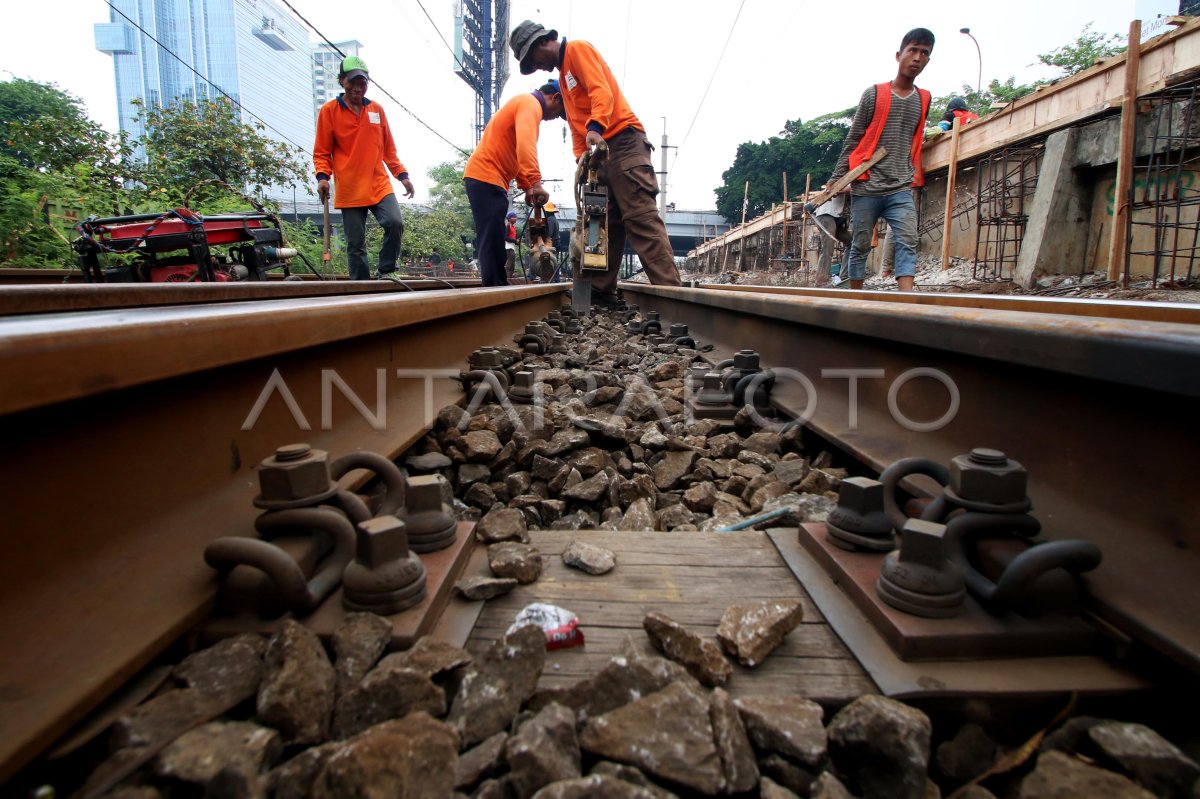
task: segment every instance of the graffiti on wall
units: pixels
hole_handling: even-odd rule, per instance
[[[1173,199],[1173,194],[1177,179],[1181,195],[1180,199],[1185,199],[1196,183],[1197,172],[1185,171],[1177,175],[1173,172],[1167,172],[1161,175],[1150,177],[1143,175],[1135,175],[1133,185],[1135,201],[1152,198],[1162,201]],[[1110,216],[1114,213],[1115,181],[1108,186],[1106,193],[1106,210]]]

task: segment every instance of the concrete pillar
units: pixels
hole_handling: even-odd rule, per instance
[[[1026,289],[1032,288],[1039,276],[1046,274],[1080,275],[1086,268],[1091,196],[1090,188],[1074,169],[1079,130],[1074,127],[1051,134],[1047,139],[1013,280]]]

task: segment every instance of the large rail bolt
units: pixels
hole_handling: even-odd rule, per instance
[[[884,506],[884,485],[878,481],[863,477],[853,477],[840,481],[838,505],[829,515],[826,524],[830,543],[845,549],[887,552],[896,547],[892,525]]]
[[[315,504],[334,495],[337,489],[330,476],[327,451],[312,449],[306,442],[280,446],[275,453],[262,461],[259,469],[260,495],[253,500],[255,506],[266,509],[282,509]]]
[[[958,614],[965,600],[966,593],[964,579],[960,571],[948,558],[945,526],[931,522],[909,519],[902,528],[900,549],[889,554],[885,559],[880,576],[876,583],[876,593],[887,604],[906,613],[929,618],[947,618]]]
[[[343,605],[347,610],[372,612],[382,615],[390,615],[419,604],[425,597],[427,580],[425,567],[415,553],[410,551],[405,523],[395,516],[381,516],[357,524],[357,548],[355,560],[347,565],[343,577]]]
[[[447,493],[445,477],[439,475],[426,475],[407,478],[406,505],[406,517],[408,545],[418,553],[434,552],[451,546],[456,539],[457,523],[450,506],[444,499]]]
[[[1021,464],[1008,458],[1002,451],[985,448],[975,448],[969,454],[956,456],[951,461],[949,473],[950,478],[948,495],[953,499],[993,506],[1014,506],[1026,503],[1027,472]]]

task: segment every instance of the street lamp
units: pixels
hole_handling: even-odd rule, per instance
[[[960,33],[967,35],[975,44],[977,50],[978,62],[979,66],[978,70],[977,89],[977,95],[981,94],[982,68],[982,63],[981,50],[978,42],[970,32],[969,27],[964,27],[960,29]]]

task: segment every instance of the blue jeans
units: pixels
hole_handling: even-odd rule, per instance
[[[895,240],[895,273],[896,277],[915,276],[917,256],[917,214],[911,190],[906,189],[885,195],[852,196],[851,204],[851,225],[853,238],[849,261],[849,277],[853,280],[862,280],[865,276],[867,257],[870,253],[872,230],[880,218],[887,220],[892,236]]]
[[[373,206],[341,208],[347,248],[349,275],[353,280],[367,280],[371,278],[366,249],[366,221],[368,210],[374,215],[384,233],[379,259],[379,273],[394,272],[400,251],[404,226],[400,207],[394,193],[386,196]]]

